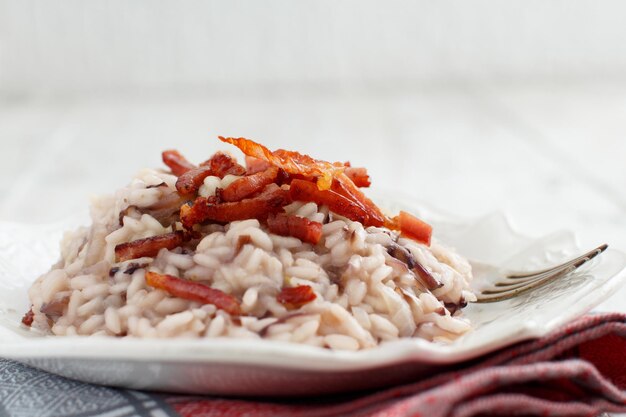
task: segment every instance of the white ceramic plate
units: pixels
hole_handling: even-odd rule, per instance
[[[53,225],[25,225],[0,223],[0,356],[14,359],[51,372],[87,382],[139,389],[227,395],[312,395],[365,389],[400,383],[528,338],[537,337],[590,310],[618,288],[626,279],[626,254],[611,249],[569,277],[512,300],[490,304],[472,304],[463,310],[474,326],[474,330],[451,344],[443,346],[416,339],[407,339],[384,344],[378,348],[359,352],[335,352],[314,347],[279,342],[219,339],[209,340],[142,340],[89,337],[52,337],[35,334],[20,326],[21,317],[28,307],[26,291],[31,282],[54,262],[58,255],[57,245],[63,230],[77,225],[80,220]],[[420,214],[434,225],[436,237],[454,247],[474,262],[477,286],[488,280],[493,267],[510,269],[529,270],[556,263],[580,251],[572,233],[560,232],[538,239],[528,238],[513,231],[503,214],[495,214],[473,221],[459,220],[420,205],[396,203],[390,209],[421,207]]]

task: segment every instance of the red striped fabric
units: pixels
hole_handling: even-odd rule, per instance
[[[611,313],[585,316],[540,339],[522,343],[468,364],[461,364],[454,370],[406,385],[394,387],[368,395],[318,403],[313,399],[286,402],[237,399],[170,396],[165,401],[182,417],[211,417],[218,416],[247,417],[319,417],[334,416],[357,417],[365,416],[388,417],[410,416],[415,417],[465,417],[482,415],[593,416],[606,412],[626,412],[626,314]]]

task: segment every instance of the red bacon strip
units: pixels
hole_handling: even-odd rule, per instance
[[[121,262],[132,259],[144,257],[155,257],[161,249],[165,248],[170,250],[182,245],[185,239],[185,234],[181,231],[177,231],[175,232],[136,240],[116,245],[115,249],[116,261]]]
[[[365,225],[382,226],[385,222],[386,218],[375,204],[364,195],[352,181],[345,175],[344,170],[348,168],[342,163],[331,163],[312,158],[294,151],[278,150],[273,152],[262,145],[245,138],[230,138],[218,137],[222,141],[235,145],[245,154],[252,157],[265,160],[271,164],[284,170],[289,174],[315,178],[319,189],[325,191],[335,184],[340,184],[340,194],[366,211]]]
[[[265,170],[269,168],[271,164],[265,160],[245,155],[246,169],[246,175],[251,175]]]
[[[234,157],[224,152],[218,151],[208,160],[200,164],[201,167],[209,167],[213,175],[222,178],[227,175],[235,175],[240,176],[246,174],[246,169],[238,163]]]
[[[238,164],[235,158],[223,152],[216,152],[210,159],[204,162],[199,166],[187,171],[180,175],[176,183],[176,188],[181,195],[194,195],[202,185],[206,177],[211,176],[215,176],[222,178],[227,175],[242,175],[246,172],[245,168]]]
[[[237,146],[245,155],[264,160],[275,166],[279,167],[290,174],[296,174],[308,177],[316,177],[318,188],[325,190],[330,188],[333,178],[340,173],[346,168],[341,164],[337,165],[324,161],[318,160],[294,151],[289,151],[280,149],[273,152],[261,145],[251,140],[243,138],[225,138],[220,136],[219,139],[225,142]]]
[[[294,179],[291,183],[290,188],[290,193],[292,200],[297,201],[314,202],[320,205],[327,205],[331,211],[355,221],[365,223],[367,218],[367,214],[362,206],[332,190],[319,190],[316,184],[308,181],[298,179]]]
[[[230,202],[239,201],[245,198],[253,195],[261,191],[268,185],[275,182],[277,178],[279,170],[277,167],[271,167],[263,171],[251,175],[245,176],[234,181],[222,191],[221,198],[226,202]]]
[[[270,232],[276,234],[284,236],[292,236],[309,243],[316,244],[318,243],[322,235],[322,224],[318,222],[312,221],[302,217],[288,215],[281,213],[273,214],[268,217],[267,222]]]
[[[145,275],[146,283],[152,287],[161,289],[176,297],[205,304],[210,304],[214,305],[219,309],[223,310],[232,315],[240,315],[241,311],[239,303],[236,298],[231,295],[203,284],[164,274],[160,274],[148,271]]]
[[[347,167],[344,172],[347,177],[350,178],[357,187],[366,187],[364,188],[370,187],[371,183],[370,178],[366,168],[354,167]]]
[[[188,161],[185,157],[176,150],[167,150],[162,152],[162,158],[163,162],[167,165],[175,176],[179,176],[192,169],[196,168],[196,166]]]
[[[199,196],[192,205],[182,205],[180,213],[180,217],[185,228],[190,229],[195,224],[201,223],[208,220],[225,223],[237,220],[242,220],[254,218],[262,220],[266,219],[269,214],[280,211],[283,206],[289,204],[290,200],[288,191],[279,187],[275,184],[269,184],[261,194],[255,197],[246,199],[236,202],[216,203],[208,199]]]
[[[340,194],[356,204],[360,205],[365,211],[367,216],[364,222],[361,222],[366,226],[381,226],[385,224],[387,218],[377,206],[367,197],[364,194],[343,172],[342,174],[338,175],[332,185],[332,190]]]
[[[432,234],[432,227],[416,217],[404,211],[400,211],[399,215],[393,219],[402,234],[407,237],[429,246],[430,246]]]
[[[306,304],[316,299],[316,295],[311,287],[307,285],[301,285],[294,287],[288,287],[282,288],[281,292],[277,296],[277,301],[284,305],[286,308],[290,310],[299,308]]]
[[[215,175],[221,178],[227,174],[240,175],[248,175],[249,179],[240,179],[234,182],[225,190],[219,191],[219,198],[227,202],[220,204],[210,199],[196,199],[196,205],[182,205],[180,212],[185,227],[190,228],[194,224],[209,220],[221,222],[251,218],[265,219],[269,213],[276,212],[276,203],[270,205],[263,199],[247,199],[269,183],[291,184],[290,196],[293,200],[308,201],[328,205],[331,210],[352,220],[361,222],[366,226],[386,226],[394,230],[400,230],[405,236],[429,245],[432,228],[420,220],[404,212],[392,219],[385,216],[379,208],[359,190],[359,187],[369,187],[371,183],[366,169],[353,167],[348,163],[328,163],[294,151],[278,150],[273,152],[256,142],[243,138],[218,138],[223,141],[237,146],[246,156],[247,169],[238,164],[234,158],[224,152],[218,152],[197,168],[190,164],[177,152],[172,150],[164,152],[163,157],[173,172],[182,172],[176,186],[181,195],[194,195],[208,175]],[[241,201],[242,205],[230,206],[226,204]],[[232,209],[232,213],[226,213]]]
[[[191,195],[196,193],[202,185],[206,177],[213,175],[213,172],[210,167],[206,166],[202,166],[197,168],[192,169],[179,176],[175,185],[178,192],[182,195]]]

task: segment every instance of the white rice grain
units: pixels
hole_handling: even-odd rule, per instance
[[[324,337],[324,342],[331,348],[337,350],[342,350],[355,351],[359,349],[359,344],[357,340],[349,336],[341,334],[332,334]]]
[[[74,277],[70,281],[70,285],[72,289],[83,289],[98,284],[99,280],[96,276],[92,275],[82,275]]]
[[[185,311],[175,314],[169,315],[158,324],[156,329],[159,336],[170,336],[174,334],[182,332],[187,325],[194,319],[194,314],[190,311]]]
[[[104,319],[103,315],[92,315],[81,324],[78,329],[78,333],[82,335],[88,335],[93,333],[100,327],[104,324]]]
[[[66,273],[62,270],[56,270],[51,272],[48,279],[43,281],[41,285],[42,298],[44,302],[50,302],[56,293],[68,289],[68,279]]]
[[[349,304],[353,306],[361,304],[363,300],[367,293],[367,287],[366,283],[357,279],[350,279],[346,285],[345,291],[348,295],[348,300]]]
[[[254,287],[249,287],[244,294],[242,301],[242,306],[245,308],[249,309],[253,307],[257,301],[258,299],[258,289]]]
[[[102,283],[86,287],[82,290],[83,296],[88,299],[92,299],[96,297],[104,297],[108,296],[110,287],[108,283]]]
[[[206,332],[206,337],[216,337],[220,336],[224,333],[226,325],[224,318],[221,314],[211,321],[211,322]]]
[[[292,332],[291,341],[299,343],[314,336],[319,328],[319,320],[309,320],[298,327]]]
[[[397,327],[393,325],[393,323],[387,319],[377,314],[370,314],[369,317],[370,321],[372,324],[372,332],[376,335],[386,340],[390,339],[394,339],[398,337],[399,331]]]
[[[79,317],[83,317],[90,316],[97,313],[102,311],[104,306],[103,299],[102,297],[97,297],[92,299],[81,305],[77,308],[76,312]]]
[[[109,307],[105,310],[104,317],[104,321],[106,326],[113,334],[117,334],[121,333],[121,321],[118,312],[117,308],[113,307]]]

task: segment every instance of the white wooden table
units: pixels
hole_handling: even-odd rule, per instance
[[[298,149],[323,159],[346,160],[369,169],[375,188],[399,190],[452,213],[472,217],[500,210],[507,212],[516,227],[525,234],[542,235],[561,229],[575,230],[585,248],[605,242],[618,249],[626,250],[626,140],[626,84],[552,85],[469,85],[446,88],[411,88],[376,94],[343,94],[339,91],[298,90],[259,94],[140,97],[107,97],[63,100],[6,98],[0,102],[0,221],[49,222],[62,219],[86,208],[88,195],[109,192],[124,184],[137,169],[146,166],[160,166],[160,150],[174,147],[198,162],[223,145],[216,140],[217,135],[245,136],[259,140],[271,148]],[[607,301],[601,308],[626,311],[626,289]]]

